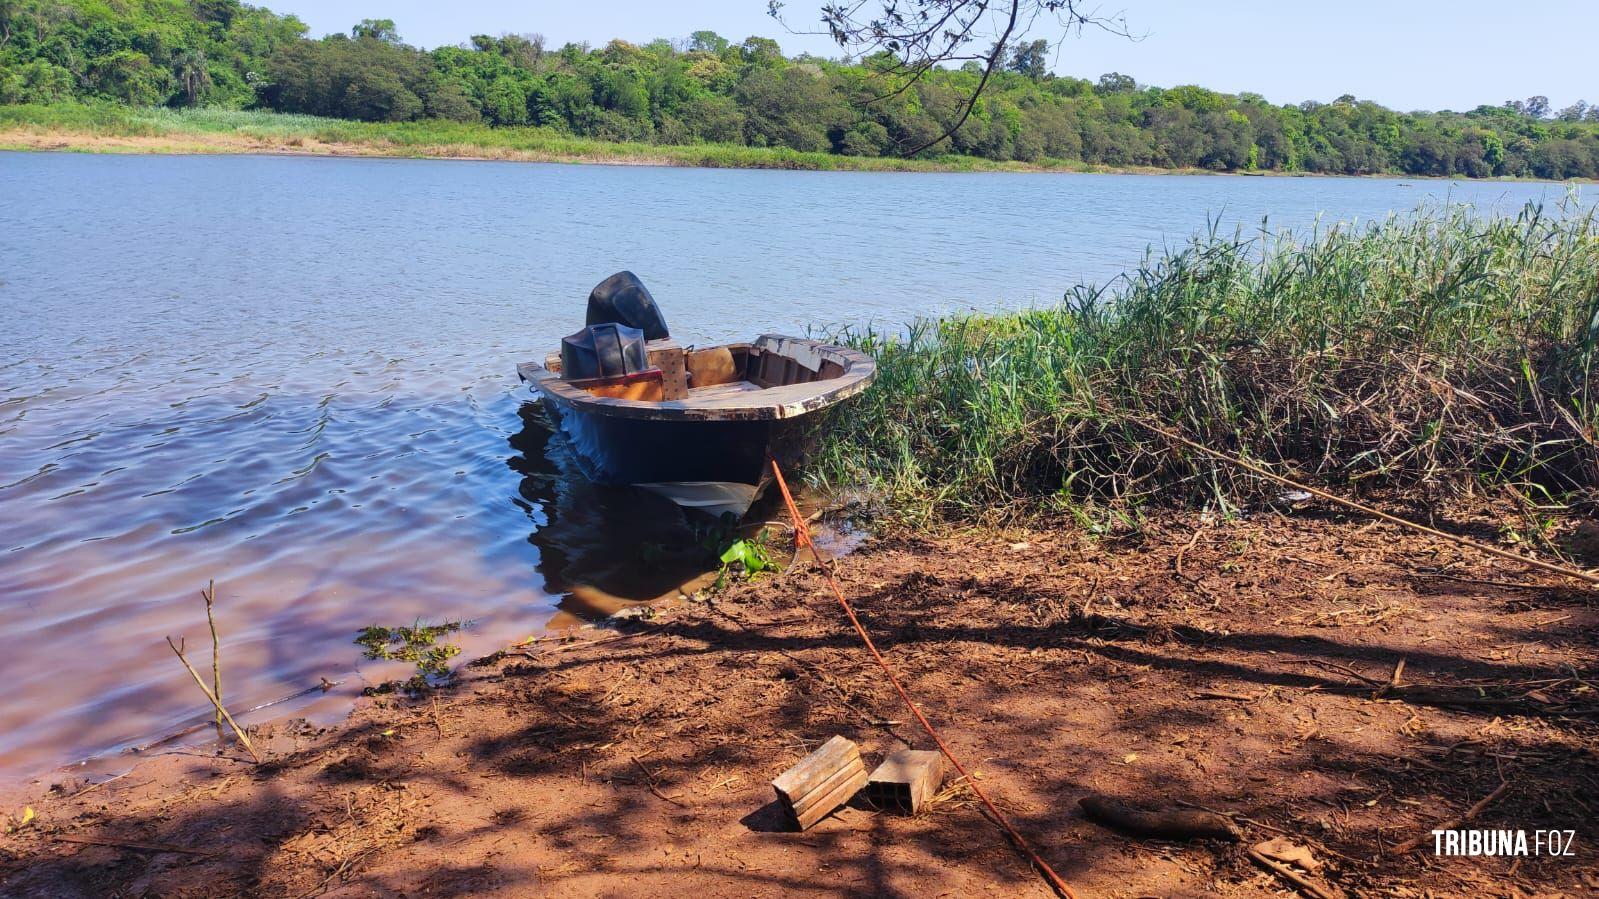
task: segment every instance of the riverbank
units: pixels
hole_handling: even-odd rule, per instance
[[[618,143],[576,138],[533,126],[496,128],[441,121],[371,123],[257,111],[138,109],[116,106],[68,106],[0,106],[0,150],[180,154],[266,153],[319,156],[349,156],[801,170],[901,172],[1106,171],[1110,169],[1059,160],[1036,163],[998,162],[955,155],[931,160],[845,156],[733,145],[670,146],[638,143]],[[1174,173],[1159,169],[1126,169],[1144,173]]]
[[[1578,895],[1599,881],[1589,830],[1599,775],[1593,595],[1473,554],[1312,505],[1215,522],[1174,515],[1127,539],[1094,539],[1073,528],[877,538],[840,563],[844,588],[931,718],[1047,860],[1084,896],[1249,896],[1286,893],[1233,843],[1130,840],[1085,819],[1076,800],[1100,792],[1146,807],[1193,803],[1240,816],[1250,843],[1285,834],[1323,864],[1314,879],[1351,895]],[[856,739],[867,756],[925,743],[809,568],[802,564],[771,579],[736,586],[708,601],[671,606],[620,634],[589,632],[464,667],[458,684],[417,700],[380,696],[327,732],[285,724],[257,729],[267,765],[176,751],[103,786],[63,779],[7,800],[11,812],[29,804],[36,817],[0,839],[0,888],[9,895],[478,893],[605,896],[625,882],[633,895],[881,895],[953,890],[963,895],[1049,895],[960,789],[950,789],[915,819],[852,806],[801,835],[783,831],[767,781],[833,733]],[[1577,830],[1576,858],[1443,858],[1390,851],[1494,792],[1509,784],[1472,827]],[[1450,518],[1445,527],[1490,540],[1508,509]],[[1403,659],[1401,688],[1376,690],[1390,679]]]
[[[1224,172],[1139,166],[1110,166],[1048,158],[1032,162],[997,162],[975,157],[951,155],[930,159],[852,156],[725,144],[667,145],[610,142],[573,137],[538,127],[496,127],[433,120],[403,123],[362,122],[269,112],[214,109],[143,109],[109,105],[0,106],[0,151],[166,154],[170,155],[259,154],[374,157],[794,170],[885,172],[1038,172],[1289,177],[1321,177],[1303,172],[1254,171]],[[1371,177],[1424,181],[1421,176],[1386,174]],[[1529,179],[1497,178],[1484,180],[1516,181]]]

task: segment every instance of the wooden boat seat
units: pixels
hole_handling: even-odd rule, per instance
[[[749,381],[740,380],[706,387],[694,387],[689,389],[689,399],[697,401],[737,397],[750,392],[759,392],[765,389]]]

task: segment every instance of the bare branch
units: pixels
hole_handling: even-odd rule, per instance
[[[1125,37],[1131,37],[1123,13],[1104,14],[1080,0],[830,0],[820,6],[822,31],[799,31],[783,20],[781,0],[768,0],[769,14],[793,33],[826,34],[851,56],[866,59],[878,75],[897,82],[862,102],[866,106],[897,98],[938,68],[957,62],[982,62],[983,69],[976,89],[961,102],[956,119],[938,137],[901,154],[912,157],[953,136],[965,124],[996,71],[1004,67],[1005,57],[1013,39],[1019,40],[1042,21],[1052,21],[1064,33],[1080,33],[1086,25]],[[991,41],[986,50],[977,53],[973,47]]]
[[[987,60],[982,76],[976,88],[966,100],[956,121],[939,136],[904,154],[908,157],[912,157],[952,136],[965,124],[1004,53],[1010,36],[1015,30],[1022,0],[1011,0],[1010,13],[1006,27],[996,40]]]

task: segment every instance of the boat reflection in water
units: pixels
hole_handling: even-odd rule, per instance
[[[515,453],[507,464],[521,476],[517,502],[535,525],[528,539],[539,550],[538,568],[550,596],[560,596],[558,611],[547,627],[562,628],[599,620],[629,607],[678,598],[711,585],[720,567],[713,547],[728,534],[728,527],[702,513],[688,512],[663,496],[633,487],[596,484],[584,476],[569,441],[555,429],[539,402],[525,402],[517,410],[523,426],[508,440]]]

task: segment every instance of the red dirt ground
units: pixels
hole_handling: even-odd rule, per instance
[[[1380,525],[1330,516],[1266,514],[1215,526],[1174,521],[1137,539],[1091,541],[1069,529],[874,539],[838,565],[846,591],[928,715],[1033,843],[1082,897],[1291,896],[1292,889],[1245,858],[1245,845],[1285,833],[1322,863],[1311,877],[1333,896],[1578,896],[1599,893],[1598,595]],[[455,896],[1050,895],[960,788],[914,819],[852,806],[802,834],[785,832],[768,781],[834,733],[859,741],[869,765],[895,747],[928,747],[808,565],[671,608],[617,636],[598,630],[465,668],[458,684],[424,699],[378,698],[328,732],[284,724],[257,734],[272,759],[264,768],[194,752],[153,759],[117,781],[6,798],[8,809],[32,803],[38,819],[0,839],[0,893],[9,896]],[[1504,779],[1510,785],[1472,827],[1576,830],[1575,857],[1463,858],[1387,851],[1487,797]],[[1151,809],[1186,802],[1242,816],[1246,844],[1131,839],[1085,819],[1076,800],[1093,792]],[[1373,698],[1404,658],[1401,688]]]

